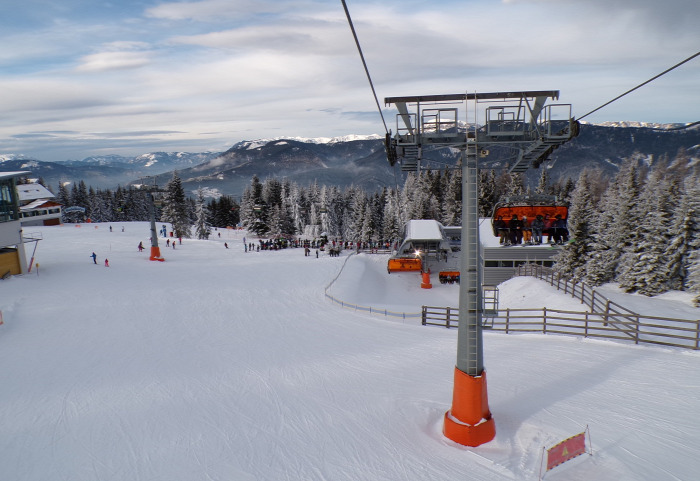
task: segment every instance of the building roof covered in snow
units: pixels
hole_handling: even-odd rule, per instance
[[[442,227],[440,223],[434,220],[420,219],[422,220],[410,220],[405,227],[405,239],[418,240],[442,240],[444,236],[441,227]]]
[[[39,199],[44,199],[55,198],[54,194],[50,192],[47,188],[40,184],[36,183],[32,183],[28,184],[20,184],[16,186],[18,191],[19,197],[20,202],[24,202],[31,201]]]

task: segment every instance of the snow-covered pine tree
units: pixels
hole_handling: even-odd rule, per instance
[[[353,193],[352,200],[351,216],[352,216],[350,235],[349,239],[355,241],[361,241],[366,240],[362,238],[363,232],[364,220],[367,204],[367,199],[363,190],[359,188],[355,188]]]
[[[197,238],[206,240],[209,238],[211,226],[208,220],[209,214],[205,200],[204,191],[200,186],[197,190],[197,194],[195,211],[196,215],[195,226],[195,231]]]
[[[638,221],[633,227],[633,235],[634,243],[631,249],[627,251],[623,257],[624,269],[619,278],[620,287],[629,292],[636,292],[650,296],[666,292],[669,288],[669,277],[667,251],[670,239],[671,209],[671,185],[666,176],[664,167],[656,167],[651,173],[641,193],[638,203],[635,208]]]
[[[101,199],[102,205],[103,210],[104,208],[104,222],[113,222],[115,219],[114,194],[108,189],[106,190],[97,192]],[[138,219],[141,220],[147,220],[145,219]]]
[[[675,210],[671,226],[671,239],[668,244],[667,251],[669,278],[669,288],[675,290],[682,290],[690,288],[689,283],[690,272],[693,262],[693,254],[700,251],[700,175],[696,174],[687,178],[684,183],[684,188]]]
[[[373,221],[372,208],[372,203],[369,199],[365,204],[365,209],[363,217],[363,221],[360,236],[360,240],[365,242],[373,240],[375,237],[375,226]]]
[[[251,179],[251,184],[244,192],[241,210],[241,214],[245,228],[259,236],[264,236],[268,231],[267,221],[269,213],[269,209],[262,196],[262,184],[256,174]]]
[[[500,194],[498,190],[495,172],[491,169],[483,169],[479,170],[478,187],[478,211],[480,217],[491,217]],[[462,175],[461,168],[454,172],[458,176],[459,186],[458,192],[459,198],[454,197],[459,206],[459,217],[454,218],[452,223],[446,225],[461,225],[461,189]]]
[[[324,219],[324,228],[330,239],[338,238],[342,237],[343,214],[345,210],[345,201],[341,192],[338,187],[332,186],[327,190],[325,200],[326,204],[325,207],[327,211],[323,217]]]
[[[342,219],[341,224],[342,228],[341,233],[341,238],[346,241],[352,241],[355,237],[353,216],[354,198],[356,189],[352,186],[344,189],[342,196],[342,207],[341,211]]]
[[[697,294],[693,299],[695,305],[700,307],[700,249],[691,252],[688,261],[688,274],[686,280],[686,288],[692,292]]]
[[[516,195],[523,195],[526,190],[525,188],[524,177],[522,173],[509,173],[504,171],[501,181],[502,185],[502,191],[501,195],[506,197],[510,197]]]
[[[446,171],[443,180],[445,192],[443,199],[441,223],[447,226],[456,226],[461,224],[461,202],[462,198],[461,173],[461,169],[459,168],[450,171]]]
[[[603,194],[598,206],[598,214],[592,218],[591,233],[590,258],[586,268],[586,281],[595,287],[614,280],[617,276],[621,257],[623,253],[631,244],[631,237],[633,209],[638,200],[639,192],[639,182],[636,161],[627,158],[618,173]]]
[[[535,189],[535,193],[542,195],[549,194],[549,178],[548,169],[542,165],[540,168],[541,169],[537,187]]]
[[[586,276],[586,264],[588,260],[592,239],[590,233],[593,214],[596,210],[596,203],[591,193],[591,185],[589,169],[584,168],[573,191],[568,218],[568,228],[571,241],[563,247],[556,257],[555,270],[576,282],[582,281]]]
[[[57,201],[63,206],[66,207],[70,206],[70,194],[67,188],[67,184],[64,182],[59,182],[58,187]]]
[[[284,235],[294,235],[298,233],[295,226],[293,213],[294,207],[291,202],[290,192],[291,190],[291,184],[285,183],[283,186],[282,202],[280,206],[281,222],[281,233]]]
[[[402,225],[400,222],[399,203],[399,195],[398,191],[391,189],[387,194],[385,199],[384,214],[384,220],[382,234],[384,240],[392,243],[396,241],[400,238]]]
[[[249,229],[253,218],[254,206],[251,194],[251,189],[248,185],[244,190],[241,198],[240,213],[240,220],[241,224],[244,228]]]
[[[288,195],[288,201],[291,211],[291,220],[293,224],[294,232],[299,233],[303,233],[304,226],[306,225],[306,221],[305,216],[301,213],[305,210],[309,208],[309,207],[305,201],[305,197],[302,190],[297,183],[293,183],[290,187]]]
[[[77,185],[77,188],[72,192],[72,196],[71,200],[73,205],[82,207],[86,209],[86,213],[89,208],[89,199],[87,186],[83,180],[80,180]]]
[[[92,219],[95,222],[106,222],[110,221],[109,216],[105,208],[102,195],[100,191],[95,191],[91,185],[88,189],[88,201],[89,207],[87,211],[88,218]]]
[[[268,224],[267,235],[275,238],[281,236],[282,232],[282,216],[281,207],[279,204],[271,207],[269,216],[268,220]]]
[[[165,186],[164,205],[161,217],[161,221],[171,223],[175,237],[190,238],[191,225],[189,215],[189,208],[182,185],[181,180],[176,171],[174,171],[172,178]]]

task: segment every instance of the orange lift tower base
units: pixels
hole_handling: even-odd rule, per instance
[[[495,439],[495,423],[488,406],[486,378],[486,372],[482,371],[481,376],[470,376],[455,367],[452,408],[444,416],[443,434],[453,441],[466,446],[475,447]]]
[[[430,272],[422,272],[422,279],[421,288],[428,289],[432,288],[432,285],[430,281]]]
[[[149,260],[154,261],[161,261],[161,262],[165,260],[162,256],[161,258],[160,250],[158,246],[151,246],[151,252]]]

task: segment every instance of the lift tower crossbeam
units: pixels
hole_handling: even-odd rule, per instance
[[[537,167],[556,148],[578,134],[578,122],[571,118],[571,104],[544,105],[548,99],[558,100],[559,91],[522,91],[514,92],[476,93],[385,98],[385,103],[395,105],[397,109],[397,131],[394,137],[387,140],[388,159],[400,159],[403,170],[419,170],[423,146],[453,147],[461,150],[462,184],[462,236],[460,278],[458,343],[452,409],[445,414],[443,432],[449,438],[463,445],[476,446],[489,442],[495,437],[495,424],[488,406],[485,370],[483,360],[482,317],[483,309],[478,207],[478,162],[480,155],[488,146],[506,145],[518,151],[517,160],[510,170],[521,173],[531,165]],[[477,120],[478,115],[483,115],[484,124],[479,126]],[[463,123],[460,123],[459,109],[464,109]],[[470,107],[473,123],[469,126]]]

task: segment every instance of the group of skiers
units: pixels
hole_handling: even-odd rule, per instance
[[[543,242],[543,235],[548,235],[547,243],[561,245],[568,241],[568,231],[566,220],[560,214],[556,214],[553,219],[549,214],[541,215],[537,215],[531,223],[525,215],[520,220],[517,215],[513,214],[512,218],[506,221],[500,215],[494,223],[495,234],[500,237],[500,244],[505,246],[516,245],[541,245]]]
[[[95,265],[97,264],[97,260],[96,262],[97,256],[95,252],[91,252],[93,253],[88,257],[90,257],[92,258]],[[104,265],[105,267],[109,267],[109,262],[107,258],[105,258]]]

